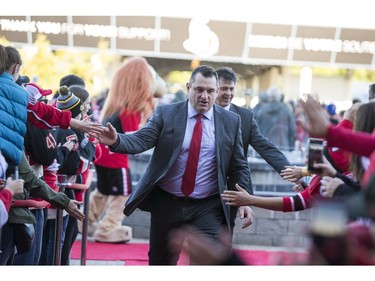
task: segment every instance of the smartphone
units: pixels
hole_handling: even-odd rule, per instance
[[[308,141],[308,170],[312,172],[320,172],[320,169],[318,169],[314,168],[314,164],[321,163],[323,163],[323,157],[324,141],[321,139],[313,138],[309,138]]]

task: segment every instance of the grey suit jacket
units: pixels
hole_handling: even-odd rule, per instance
[[[127,135],[119,134],[119,143],[114,147],[110,147],[111,151],[129,154],[137,154],[148,150],[154,147],[154,151],[145,172],[132,192],[127,202],[124,210],[124,214],[129,216],[136,208],[147,210],[147,200],[150,194],[160,180],[172,166],[178,157],[183,142],[186,126],[188,101],[158,106],[150,119],[143,128],[133,134]],[[216,153],[218,185],[218,191],[220,194],[227,189],[227,181],[230,179],[237,182],[250,193],[252,193],[252,186],[247,161],[244,156],[241,134],[241,121],[239,116],[220,107],[214,104],[214,116],[216,147]],[[222,204],[228,225],[233,225],[235,214],[238,208],[229,208],[224,202]]]
[[[245,155],[247,156],[248,146],[251,145],[270,166],[271,165],[279,174],[287,165],[291,165],[285,156],[270,140],[262,135],[259,130],[252,110],[237,106],[238,105],[231,104],[229,110],[241,116],[241,122],[242,140],[243,142]]]

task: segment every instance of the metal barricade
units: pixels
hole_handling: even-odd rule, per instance
[[[82,225],[81,246],[81,255],[80,264],[82,265],[86,265],[86,250],[87,246],[88,228],[88,219],[87,219],[89,215],[89,202],[91,190],[91,185],[93,178],[95,170],[94,168],[90,168],[86,181],[84,184],[78,183],[74,183],[69,185],[68,188],[85,191],[83,206],[83,212],[85,216],[85,218],[83,221]]]

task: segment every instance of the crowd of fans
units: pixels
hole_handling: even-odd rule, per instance
[[[130,176],[131,167],[125,154],[113,153],[94,136],[103,130],[102,123],[111,122],[119,133],[129,133],[136,131],[145,124],[155,108],[154,99],[162,97],[167,90],[166,85],[144,58],[131,58],[118,70],[112,86],[93,102],[85,86],[85,81],[77,75],[69,74],[61,78],[59,88],[51,100],[52,91],[30,82],[28,77],[20,75],[22,60],[16,48],[0,46],[0,253],[0,265],[53,265],[57,263],[56,250],[60,255],[58,259],[60,265],[70,265],[70,252],[85,219],[81,205],[85,191],[90,186],[93,176],[90,167],[94,164],[98,177],[98,188],[91,195],[89,220],[89,233],[98,241],[113,243],[126,242],[132,238],[131,228],[121,225],[124,218],[122,210],[127,199],[132,190]],[[334,103],[325,105],[315,97],[309,95],[294,102],[285,103],[279,89],[271,87],[261,96],[261,101],[253,111],[255,120],[261,134],[282,151],[301,150],[311,137],[323,139],[325,143],[323,163],[315,163],[313,172],[305,167],[287,166],[280,173],[282,178],[295,184],[296,195],[289,197],[263,197],[250,194],[240,187],[222,192],[221,197],[228,206],[251,206],[285,212],[295,212],[309,208],[316,209],[310,227],[311,246],[308,264],[341,264],[362,265],[375,264],[375,237],[374,233],[375,207],[375,101],[375,88],[373,83],[369,90],[369,100],[365,102],[356,102],[342,114],[337,114]],[[176,232],[169,246],[186,250],[195,264],[244,264],[231,248],[230,236],[224,233],[221,244],[206,243],[205,237],[192,228],[182,228]],[[188,98],[183,91],[179,91],[172,102],[182,102]],[[55,228],[61,223],[61,232],[56,236]],[[67,188],[61,189],[62,184]]]

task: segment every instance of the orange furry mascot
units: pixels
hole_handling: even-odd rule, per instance
[[[140,57],[131,57],[117,70],[102,109],[100,116],[100,121],[104,124],[110,121],[119,133],[130,133],[135,131],[145,124],[147,120],[151,115],[154,109],[154,97],[161,97],[166,91],[166,84],[157,74],[144,58]],[[124,205],[132,190],[128,157],[126,154],[112,153],[105,145],[101,145],[102,151],[102,157],[95,162],[97,177],[97,188],[91,193],[90,198],[88,222],[88,231],[89,235],[93,235],[96,241],[112,243],[124,243],[128,241],[132,238],[132,228],[121,224],[125,218],[123,211]]]

